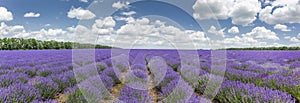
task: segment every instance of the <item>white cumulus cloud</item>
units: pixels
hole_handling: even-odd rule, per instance
[[[129,16],[136,14],[136,12],[134,11],[130,11],[128,12],[123,12],[122,15]]]
[[[222,37],[225,37],[224,32],[225,28],[220,30],[216,30],[218,29],[214,26],[211,26],[209,30],[208,29],[208,33],[214,34]]]
[[[199,47],[203,47],[207,46],[204,42],[208,40],[205,36],[205,33],[200,31],[188,30],[182,30],[176,27],[172,26],[168,26],[164,23],[158,20],[154,21],[155,22],[151,21],[147,18],[134,19],[132,18],[131,20],[127,21],[127,24],[121,26],[119,29],[115,30],[111,30],[109,27],[114,26],[112,25],[110,26],[106,28],[101,28],[101,25],[97,27],[98,28],[93,30],[99,30],[100,27],[103,32],[105,29],[107,34],[112,34],[107,37],[109,35],[100,35],[102,36],[100,37],[105,39],[100,42],[105,43],[114,44],[119,47],[129,48],[133,45],[137,46],[139,48],[151,47],[149,48],[158,47],[171,47],[173,46],[169,46],[173,44],[180,48],[192,48],[195,46]],[[99,22],[94,24],[94,25],[101,24],[103,23]],[[100,21],[106,21],[102,19],[101,19]],[[194,43],[190,41],[195,41],[195,45]],[[113,21],[111,20],[107,19],[109,20],[107,21]],[[127,17],[130,18],[132,17]]]
[[[114,3],[113,2],[112,7],[119,9],[131,7],[128,5],[131,4],[127,1],[128,2],[123,2],[119,1]]]
[[[85,10],[81,8],[82,7],[76,8],[72,7],[69,11],[67,15],[69,18],[75,18],[79,20],[87,20],[95,18],[97,16],[95,14],[88,10]]]
[[[112,17],[107,17],[103,19],[99,19],[95,20],[95,22],[92,27],[92,31],[98,34],[104,35],[108,35],[114,31],[113,27],[117,24],[116,23],[113,19]]]
[[[299,38],[293,37],[289,39],[291,40],[289,41],[297,43],[300,42],[300,40],[298,39]]]
[[[72,41],[71,32],[61,29],[43,29],[35,31],[29,31],[25,30],[24,26],[20,25],[18,25],[10,26],[1,21],[0,30],[0,36],[1,38],[5,37],[10,38],[12,37],[17,38],[23,38],[27,39],[30,38],[34,38],[40,40],[49,40],[66,41]]]
[[[26,14],[25,12],[24,17],[28,17],[26,18],[31,17],[40,17],[40,14],[39,13],[29,12],[27,13]]]
[[[194,11],[193,16],[197,19],[201,20],[208,19],[226,19],[230,18],[232,19],[232,23],[234,24],[246,26],[250,25],[251,23],[257,19],[256,17],[258,12],[261,10],[261,3],[257,0],[197,0],[193,6]]]
[[[255,27],[251,32],[244,34],[243,35],[243,36],[248,37],[252,37],[256,39],[262,39],[275,40],[279,40],[279,38],[276,33],[264,27]]]
[[[271,2],[271,5],[266,7],[260,11],[259,16],[260,20],[265,22],[269,24],[274,24],[291,23],[300,23],[300,4],[298,0],[278,0]]]
[[[89,1],[87,0],[80,0],[78,1],[87,3]]]
[[[235,34],[239,33],[239,28],[235,26],[231,27],[228,31],[228,33]]]
[[[24,27],[20,25],[10,26],[9,27],[6,23],[2,22],[1,21],[0,30],[0,37],[12,37],[16,34],[21,34],[26,33],[26,31]]]
[[[201,20],[206,19],[226,19],[228,18],[228,14],[230,11],[230,10],[234,4],[234,0],[197,0],[193,6],[194,12],[193,16],[196,18]]]
[[[0,21],[9,21],[13,20],[13,16],[11,12],[9,11],[4,7],[0,7],[0,15],[1,13],[0,17]]]
[[[274,27],[274,29],[280,30],[283,31],[291,31],[291,29],[287,29],[289,28],[285,25],[280,24],[276,24]]]
[[[214,43],[224,42],[225,43],[227,47],[239,47],[243,48],[248,47],[266,47],[282,45],[283,44],[279,44],[275,41],[280,40],[280,39],[275,32],[272,31],[264,27],[255,27],[249,32],[238,36],[238,35],[234,37],[228,37],[223,40],[215,41]],[[290,37],[285,37],[286,39],[290,39]]]
[[[294,43],[300,43],[300,32],[297,36],[294,37],[288,36],[284,38],[287,39]]]
[[[236,0],[229,13],[229,17],[231,17],[233,25],[234,24],[246,26],[250,25],[253,22],[257,19],[256,17],[258,12],[261,10],[261,3],[257,0]],[[228,0],[223,0],[226,1]]]

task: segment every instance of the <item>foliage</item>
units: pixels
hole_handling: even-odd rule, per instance
[[[257,47],[243,48],[226,48],[226,50],[300,50],[300,47],[288,47],[285,46],[281,47]]]
[[[0,38],[0,50],[36,50],[53,49],[71,49],[75,47],[76,48],[110,48],[112,47],[100,45],[84,44],[77,43],[73,42],[61,42],[52,40],[50,41],[44,41],[33,39],[14,38],[13,38]]]

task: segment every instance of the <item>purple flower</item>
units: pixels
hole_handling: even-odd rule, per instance
[[[109,67],[104,63],[100,62],[98,62],[97,64],[96,62],[96,66],[98,73],[99,71],[99,74],[103,71]]]
[[[112,98],[108,89],[106,89],[110,87],[105,87],[105,86],[104,82],[103,84],[99,82],[102,79],[98,77],[100,76],[93,76],[95,77],[91,77],[82,82],[78,84],[78,86],[80,89],[80,91],[85,97],[88,102],[99,102],[101,100],[111,99]]]
[[[102,74],[102,75],[106,75],[112,78],[115,84],[117,84],[121,83],[121,82],[117,75],[116,74],[116,73],[113,68],[108,68],[104,70]]]
[[[54,98],[54,97],[59,91],[59,86],[53,81],[49,78],[41,77],[37,77],[33,78],[30,82],[29,80],[29,84],[30,84],[36,88],[41,94],[41,96],[44,98],[42,99],[47,99]]]
[[[300,64],[299,61],[297,61],[290,64],[290,69],[300,68]]]
[[[60,74],[53,74],[48,77],[51,78],[57,85],[58,83],[59,91],[59,92],[64,91],[65,88],[70,87],[73,85],[70,83],[70,79],[66,76],[65,75],[64,73]]]
[[[57,101],[52,99],[48,99],[46,100],[36,100],[31,103],[60,103]]]
[[[66,97],[66,102],[69,103],[86,103],[87,101],[86,102],[85,98],[78,87],[73,87],[71,88],[67,88],[64,93]]]
[[[140,70],[146,73],[148,72],[147,67],[146,65],[140,64],[135,64],[131,66],[131,70]]]
[[[139,90],[131,88],[126,86],[126,87],[123,88],[120,93],[118,97],[118,99],[126,103],[147,103],[151,102],[152,99],[148,92],[145,90]]]
[[[14,73],[12,74],[5,74],[0,76],[0,87],[5,87],[18,83],[25,83],[29,80],[29,76],[25,74],[21,73]]]
[[[258,102],[256,101],[263,102],[281,102],[288,103],[292,102],[293,103],[295,102],[295,98],[293,98],[290,94],[276,90],[273,90],[268,88],[262,87],[258,87],[253,84],[246,84],[236,81],[226,81],[223,83],[218,95],[217,94],[217,99],[221,101],[222,102],[241,102],[242,100],[245,102]]]
[[[19,84],[15,84],[5,88],[0,88],[0,102],[9,103],[27,103],[39,98],[40,98],[40,94],[39,91],[30,85],[26,84],[18,83]]]

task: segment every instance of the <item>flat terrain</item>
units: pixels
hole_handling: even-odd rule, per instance
[[[17,51],[0,51],[0,103],[4,103],[51,102],[83,103],[88,102],[105,102],[109,103],[114,102],[139,103],[154,103],[162,101],[168,103],[180,102],[191,103],[197,103],[207,101],[226,103],[230,102],[234,103],[245,102],[249,103],[258,102],[269,102],[290,103],[299,102],[300,98],[300,51],[241,51],[237,50],[217,51],[210,51],[206,50],[192,51],[160,50],[116,50],[103,49],[94,51],[88,50],[39,50]]]

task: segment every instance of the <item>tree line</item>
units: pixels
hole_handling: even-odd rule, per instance
[[[244,48],[228,48],[225,50],[300,50],[300,47],[291,47],[284,46],[280,47],[258,47]]]
[[[98,45],[90,44],[84,44],[73,42],[60,42],[52,40],[50,41],[44,41],[33,39],[14,38],[0,38],[0,50],[35,50],[52,49],[65,49],[82,48],[112,48],[109,46]]]

